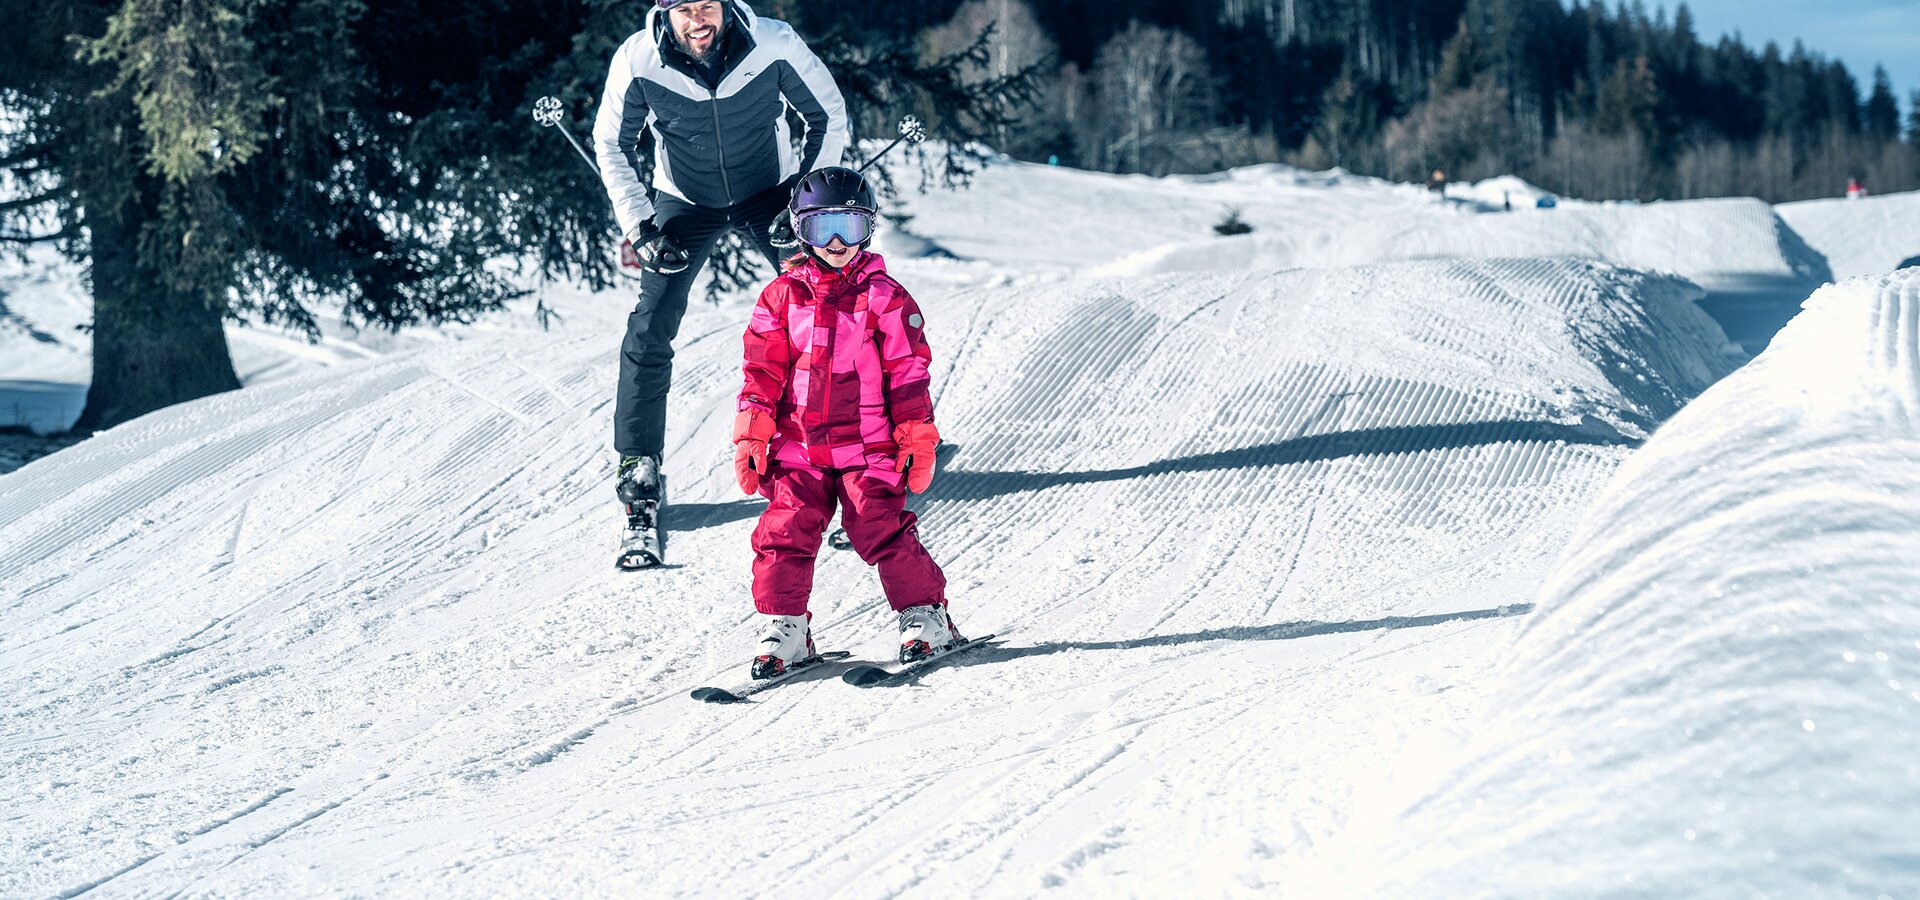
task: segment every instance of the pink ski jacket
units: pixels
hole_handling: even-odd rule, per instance
[[[886,273],[883,257],[863,250],[841,273],[831,272],[809,258],[777,278],[761,293],[744,338],[744,386],[739,396],[739,410],[759,410],[772,416],[777,430],[769,445],[770,454],[783,463],[833,469],[870,468],[895,482],[893,426],[908,421],[933,421],[929,371],[930,351],[923,335],[923,318],[912,296]]]

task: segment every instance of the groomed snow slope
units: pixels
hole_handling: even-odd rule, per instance
[[[1386,873],[1376,888],[1385,895],[1466,896],[1920,897],[1920,848],[1912,831],[1920,801],[1920,401],[1920,268],[1890,276],[1856,279],[1821,291],[1765,354],[1684,409],[1626,464],[1582,524],[1517,645],[1467,746],[1399,820],[1371,831],[1381,839],[1353,854],[1361,873]]]
[[[738,670],[749,632],[747,535],[759,507],[732,488],[728,444],[743,309],[695,308],[682,330],[668,455],[675,569],[615,574],[604,441],[615,358],[606,332],[468,340],[301,376],[165,410],[0,478],[0,696],[9,697],[0,744],[0,895],[112,892],[713,895],[777,883],[805,893],[892,897],[916,888],[996,895],[1267,892],[1285,887],[1302,851],[1337,834],[1395,736],[1463,716],[1588,501],[1648,431],[1734,364],[1685,283],[1584,261],[1422,262],[1350,269],[983,284],[973,263],[902,265],[928,310],[942,429],[959,446],[926,507],[922,533],[950,575],[962,629],[1007,639],[901,687],[861,691],[827,678],[797,682],[745,708],[693,704],[686,690]],[[822,561],[813,612],[822,644],[883,657],[894,629],[869,570],[844,553]]]
[[[1885,274],[1904,264],[1920,264],[1920,191],[1850,200],[1832,199],[1783,204],[1776,208],[1782,218],[1828,260],[1838,278]]]
[[[1359,265],[1410,260],[1565,257],[1601,260],[1641,270],[1671,272],[1693,281],[1708,291],[1701,304],[1748,355],[1757,354],[1814,290],[1833,278],[1826,260],[1759,199],[1727,199],[1648,204],[1564,202],[1554,209],[1517,208],[1511,212],[1476,199],[1438,198],[1419,188],[1334,171],[1313,173],[1279,165],[1250,167],[1207,176],[1126,178],[1025,166],[992,166],[960,204],[939,196],[908,200],[914,229],[939,236],[944,247],[964,257],[1017,261],[1022,269],[1113,275]],[[1222,239],[1211,232],[1233,209],[1254,232]],[[1901,231],[1897,216],[1890,233],[1916,233],[1920,220]]]
[[[1769,205],[1754,199],[1705,200],[1643,205],[1568,201],[1553,209],[1520,208],[1508,213],[1475,200],[1439,199],[1419,188],[1341,172],[1308,172],[1280,165],[1247,167],[1213,175],[1145,178],[1012,165],[989,167],[960,203],[940,194],[907,198],[915,231],[943,236],[940,243],[964,258],[1015,260],[1037,267],[1070,266],[1108,275],[1301,267],[1331,267],[1423,259],[1511,257],[1577,257],[1681,275],[1707,287],[1769,280],[1822,281],[1830,277],[1825,260],[1781,222]],[[1210,231],[1232,209],[1255,231],[1222,240]]]

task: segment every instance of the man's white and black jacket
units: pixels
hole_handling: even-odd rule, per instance
[[[728,25],[712,66],[702,67],[678,47],[663,11],[651,9],[644,29],[629,37],[614,55],[594,127],[595,152],[621,231],[632,239],[652,217],[654,207],[642,178],[639,144],[643,128],[655,134],[652,188],[702,207],[725,208],[815,168],[840,164],[851,136],[842,95],[825,66],[784,21],[757,17],[743,1],[724,0]],[[784,109],[790,105],[805,123],[805,145],[795,154]]]

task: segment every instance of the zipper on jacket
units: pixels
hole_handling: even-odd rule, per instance
[[[721,121],[718,108],[717,89],[709,89],[714,128],[715,146],[719,162],[721,178],[729,207],[735,206],[736,201],[731,188],[724,148]]]
[[[821,383],[820,396],[820,426],[824,432],[832,421],[832,395],[834,358],[840,315],[835,303],[836,296],[832,286],[828,286],[817,307],[816,320],[823,313],[827,316],[828,326],[826,330],[825,377],[818,379]],[[831,445],[830,439],[826,444]]]

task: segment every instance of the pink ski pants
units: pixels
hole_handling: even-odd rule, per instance
[[[865,562],[876,567],[889,605],[896,610],[927,603],[944,603],[946,579],[917,537],[917,516],[905,509],[905,487],[868,474],[864,468],[828,470],[792,466],[775,461],[759,492],[771,502],[753,532],[754,563],[752,593],[758,612],[779,615],[806,615],[816,557],[837,505],[843,506],[842,523],[855,550]]]

